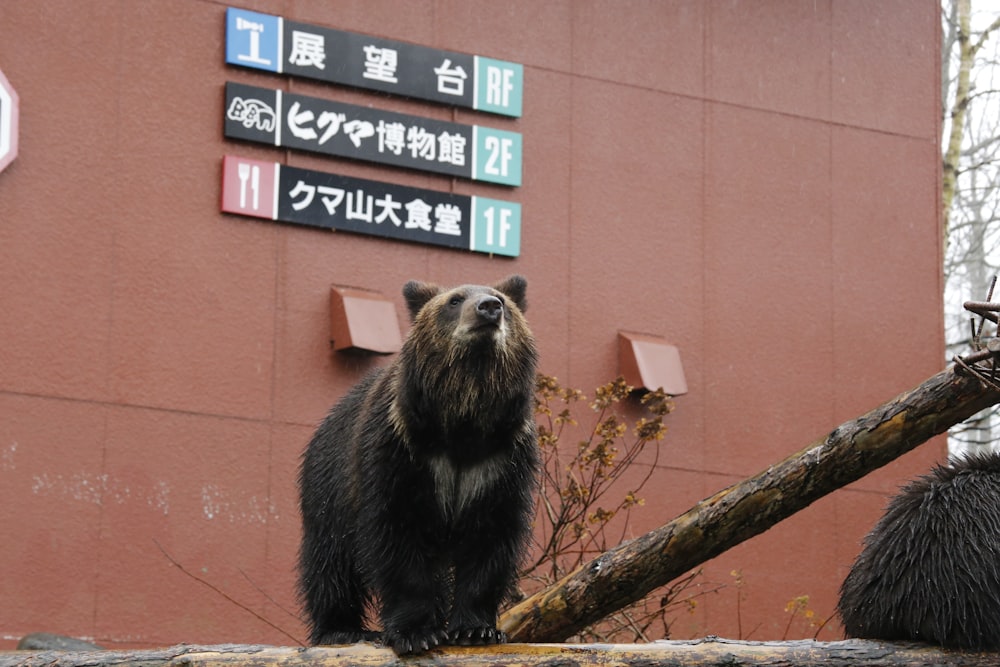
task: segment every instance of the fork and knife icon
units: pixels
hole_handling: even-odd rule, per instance
[[[240,208],[246,208],[247,200],[247,184],[249,179],[252,199],[252,209],[256,211],[259,207],[260,166],[241,162],[238,165],[238,175],[240,182]]]

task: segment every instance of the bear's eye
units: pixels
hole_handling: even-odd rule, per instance
[[[449,301],[449,305],[453,307],[460,305],[463,302],[464,298],[458,295],[454,295]]]

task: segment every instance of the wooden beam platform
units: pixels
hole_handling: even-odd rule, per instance
[[[811,667],[816,666],[905,667],[973,666],[1000,665],[1000,653],[960,652],[922,644],[853,640],[822,642],[809,640],[776,642],[748,642],[710,637],[692,641],[660,641],[647,644],[511,644],[483,647],[447,647],[416,656],[398,657],[391,650],[365,643],[350,646],[301,648],[242,645],[193,646],[181,645],[163,649],[78,651],[0,651],[0,667],[405,667],[494,667],[498,665],[517,667],[724,667]]]

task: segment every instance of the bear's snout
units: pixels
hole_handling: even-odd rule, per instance
[[[498,298],[491,295],[480,297],[476,304],[476,312],[482,318],[493,323],[497,323],[501,320],[503,313],[503,302]]]

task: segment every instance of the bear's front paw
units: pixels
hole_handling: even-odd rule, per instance
[[[479,645],[501,644],[507,642],[507,634],[492,626],[469,626],[457,628],[449,632],[449,639],[452,644],[464,646]]]
[[[383,643],[390,648],[398,655],[421,653],[447,642],[449,634],[443,630],[421,630],[412,632],[393,630],[383,632],[382,639]]]

